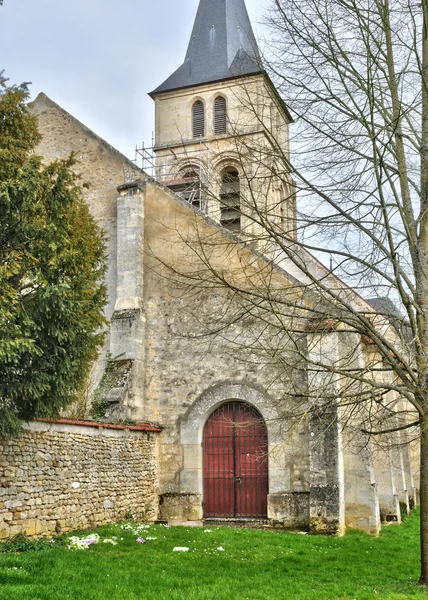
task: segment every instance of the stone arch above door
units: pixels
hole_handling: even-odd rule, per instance
[[[180,492],[186,494],[195,494],[200,495],[202,503],[203,485],[203,452],[202,443],[204,426],[209,416],[216,408],[229,401],[236,400],[245,402],[253,406],[258,410],[265,421],[268,433],[268,450],[270,455],[274,454],[276,459],[269,462],[269,494],[289,488],[289,476],[285,469],[285,460],[282,455],[284,451],[281,434],[281,419],[273,399],[260,389],[245,384],[235,383],[225,383],[213,387],[203,392],[189,410],[181,422],[180,433],[180,439],[183,451],[183,466],[180,476]]]

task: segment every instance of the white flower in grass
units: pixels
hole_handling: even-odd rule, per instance
[[[217,551],[224,551],[224,548],[220,546],[220,547],[217,548]]]
[[[121,530],[126,531],[130,531],[133,535],[137,535],[137,536],[146,531],[150,529],[150,525],[146,524],[130,523],[122,523],[120,526]]]
[[[189,548],[187,547],[174,547],[173,550],[175,552],[188,552],[189,550]]]
[[[148,536],[147,538],[146,536],[146,540],[154,541],[158,539],[156,537],[152,537]]]
[[[207,529],[203,531],[205,532],[203,533],[210,533],[213,531],[209,529]]]
[[[91,534],[85,537],[81,538],[77,536],[73,536],[69,537],[69,543],[67,547],[71,550],[84,550],[89,548],[89,546],[94,545],[98,543],[100,538],[98,534]]]

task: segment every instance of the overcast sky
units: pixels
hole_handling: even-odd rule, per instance
[[[183,62],[199,0],[4,0],[0,10],[0,70],[4,69],[11,82],[31,81],[32,98],[42,91],[85,124],[130,158],[134,158],[135,144],[150,143],[154,120],[153,101],[146,95],[162,82]],[[257,36],[263,34],[259,23],[270,0],[245,0]]]

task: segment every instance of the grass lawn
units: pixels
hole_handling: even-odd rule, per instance
[[[19,546],[0,545],[0,600],[131,600],[150,599],[193,600],[270,600],[291,599],[295,600],[350,599],[428,599],[428,594],[417,585],[419,548],[418,515],[414,514],[401,526],[389,526],[378,539],[361,533],[352,533],[342,538],[302,535],[277,531],[261,531],[211,527],[210,533],[201,528],[151,526],[147,530],[123,529],[117,524],[98,529],[100,541],[85,550],[67,550],[68,535],[58,539],[54,543],[44,542]],[[104,538],[117,537],[117,544],[103,543]],[[176,546],[189,548],[188,552],[172,551]],[[145,538],[145,543],[137,543],[137,537]]]

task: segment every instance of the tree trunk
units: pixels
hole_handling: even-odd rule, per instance
[[[421,420],[420,457],[421,462],[420,467],[420,527],[421,549],[421,574],[419,582],[421,584],[428,585],[428,417],[423,417]]]
[[[428,0],[422,0],[423,23],[422,40],[422,130],[422,135],[420,152],[421,162],[421,215],[419,253],[419,265],[415,271],[416,279],[419,288],[418,292],[424,290],[420,295],[419,307],[423,318],[419,317],[419,332],[423,348],[427,348],[428,335],[427,334],[428,304],[426,296],[426,284],[428,276],[427,258],[428,252],[428,125]],[[420,519],[421,547],[421,570],[420,583],[428,586],[428,417],[424,416],[421,420],[420,464]],[[422,366],[419,359],[419,369],[420,375],[426,373],[426,356],[424,352]]]

